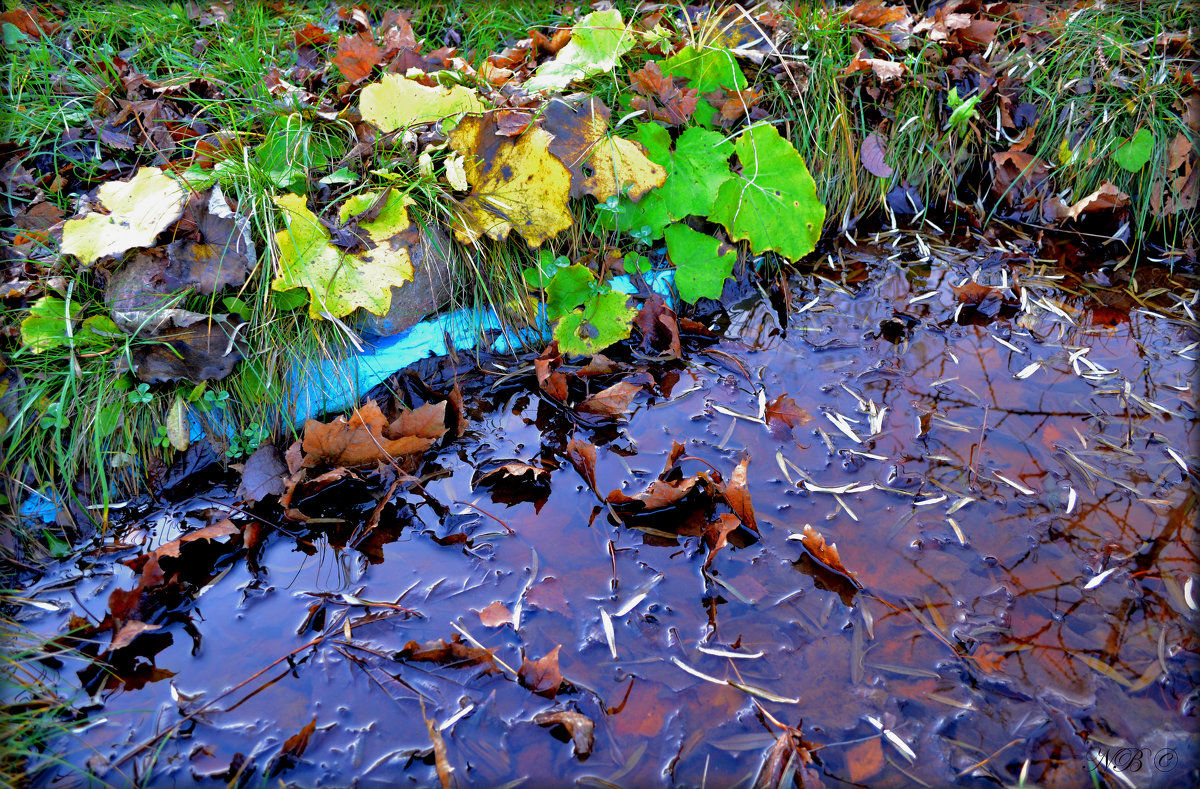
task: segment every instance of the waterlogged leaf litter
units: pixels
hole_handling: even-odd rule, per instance
[[[571,39],[557,54],[554,60],[542,64],[533,76],[524,83],[524,89],[530,92],[566,88],[571,82],[583,80],[595,75],[608,72],[614,69],[623,55],[631,49],[635,42],[634,33],[626,28],[619,10],[595,11],[581,19],[572,29]]]
[[[366,86],[362,91],[360,99],[360,110],[364,121],[372,124],[384,132],[391,132],[414,125],[432,122],[465,114],[482,112],[485,108],[474,90],[461,85],[428,87],[398,74],[385,74],[379,82]]]
[[[538,247],[574,224],[568,205],[571,186],[571,173],[548,149],[554,138],[542,128],[532,127],[515,140],[498,134],[494,114],[480,116],[465,116],[449,137],[450,146],[465,157],[464,166],[472,191],[461,200],[454,235],[461,243],[469,245],[484,236],[503,241],[514,228],[532,248]]]
[[[67,220],[63,228],[62,252],[76,257],[86,266],[104,257],[121,254],[131,249],[152,246],[160,233],[169,227],[182,216],[188,193],[179,182],[156,167],[142,167],[129,182],[109,181],[97,189],[97,201],[108,213],[91,212],[79,219]]]
[[[676,267],[674,282],[681,298],[688,303],[694,303],[701,298],[719,299],[721,295],[725,280],[730,277],[738,255],[732,251],[720,253],[720,243],[717,239],[694,230],[681,222],[666,227],[665,236],[669,257]]]
[[[376,315],[386,315],[391,304],[391,287],[412,281],[414,273],[407,247],[399,237],[410,225],[406,207],[411,203],[397,192],[385,196],[385,204],[375,219],[358,223],[375,247],[355,254],[348,254],[331,243],[331,233],[306,206],[304,197],[284,194],[275,200],[284,213],[286,228],[276,233],[275,238],[280,254],[280,271],[271,284],[274,290],[284,292],[303,287],[310,293],[309,316],[315,319],[327,314],[341,318],[361,307]],[[339,217],[343,223],[371,207],[379,193],[363,193],[350,198],[339,208]]]
[[[760,124],[743,131],[734,146],[742,169],[741,175],[722,184],[711,218],[724,226],[733,240],[747,240],[755,254],[773,250],[790,260],[797,261],[815,249],[825,218],[825,210],[816,193],[816,187],[803,159],[772,125]]]

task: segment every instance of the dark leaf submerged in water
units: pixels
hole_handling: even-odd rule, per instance
[[[518,678],[521,684],[538,695],[553,699],[558,693],[563,683],[563,678],[559,665],[560,645],[538,660],[530,660],[524,657],[518,673]]]
[[[581,761],[586,759],[591,753],[594,745],[594,722],[589,718],[581,713],[568,710],[553,710],[539,713],[533,717],[533,722],[539,726],[548,727],[562,726],[571,738],[575,754]]]

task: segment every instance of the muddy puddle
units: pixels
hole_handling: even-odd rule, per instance
[[[1188,786],[1197,783],[1196,500],[1196,279],[1149,261],[1085,273],[1061,268],[1053,249],[1003,241],[964,251],[899,233],[840,244],[818,269],[791,275],[786,296],[748,284],[727,290],[727,308],[704,316],[721,338],[684,337],[684,362],[645,359],[627,349],[612,353],[620,370],[571,383],[594,391],[625,379],[641,387],[625,420],[582,419],[539,391],[532,357],[424,362],[400,381],[410,403],[460,383],[467,431],[447,438],[414,469],[422,490],[375,475],[346,474],[293,504],[313,520],[295,524],[273,506],[241,507],[236,484],[199,453],[123,531],[24,594],[59,611],[24,608],[25,625],[50,637],[104,618],[115,590],[134,590],[143,578],[137,557],[227,517],[234,523],[159,559],[169,590],[134,602],[146,627],[115,652],[108,632],[72,644],[109,665],[66,654],[45,669],[86,712],[41,785],[232,785],[361,786],[683,786],[850,785]],[[632,497],[653,484],[736,482],[741,461],[757,532],[727,521],[746,500],[689,494],[651,512],[611,505],[615,489]],[[594,476],[570,456],[595,445]],[[804,740],[775,748],[783,726],[799,728]],[[536,472],[487,474],[510,463],[534,465]]]

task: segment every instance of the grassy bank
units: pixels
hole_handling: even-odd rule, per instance
[[[147,488],[193,439],[181,415],[193,414],[219,453],[240,461],[268,437],[292,441],[290,368],[303,359],[341,358],[357,339],[347,320],[323,319],[272,287],[282,268],[280,195],[304,193],[313,208],[389,188],[404,196],[415,224],[452,226],[466,199],[449,182],[457,156],[443,144],[370,129],[359,109],[360,92],[385,72],[443,74],[428,81],[511,98],[496,82],[497,69],[530,75],[564,47],[555,37],[588,12],[568,13],[552,3],[418,5],[404,24],[379,8],[360,16],[318,3],[196,4],[133,2],[42,8],[7,7],[0,121],[3,235],[9,241],[2,382],[5,498],[11,508],[37,490],[74,505],[44,530],[21,528],[11,516],[4,550],[28,567],[58,553],[86,521],[106,523],[111,503]],[[727,83],[681,69],[656,100],[669,111],[672,88],[728,111],[704,124],[691,112],[671,133],[706,125],[732,141],[757,123],[773,124],[807,162],[830,236],[878,221],[954,221],[982,227],[997,219],[1036,228],[1078,229],[1064,212],[1106,184],[1128,198],[1114,231],[1129,242],[1181,250],[1195,234],[1195,132],[1194,53],[1187,39],[1188,3],[1092,3],[1066,9],[1014,8],[992,17],[976,2],[930,14],[898,6],[763,5],[708,15],[699,10],[645,13],[632,3],[617,3],[632,37],[616,68],[597,71],[560,92],[586,90],[610,107],[616,134],[630,137],[637,122],[638,74],[651,63],[667,63],[684,48],[736,64]],[[173,171],[199,190],[218,182],[248,224],[257,256],[243,284],[213,295],[183,288],[169,306],[204,315],[236,315],[244,357],[227,378],[146,383],[130,374],[134,359],[161,340],[96,322],[85,343],[73,330],[107,315],[103,286],[122,258],[87,266],[61,250],[63,221],[80,213],[79,197],[151,165]],[[522,239],[477,239],[448,248],[453,304],[490,305],[515,326],[531,321],[541,295],[527,272],[554,273],[553,261],[586,262],[604,277],[610,260],[645,261],[664,248],[639,225],[605,220],[628,206],[614,195],[608,200],[574,200],[572,225],[534,252]],[[415,44],[352,79],[354,63],[339,60],[347,38],[385,52],[392,30],[402,39],[410,22]],[[30,347],[27,321],[40,303],[71,316],[44,348]],[[600,308],[599,292],[572,304],[584,312]],[[734,246],[741,260],[760,250],[743,240]]]

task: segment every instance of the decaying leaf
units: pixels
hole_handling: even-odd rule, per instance
[[[1106,182],[1093,192],[1072,205],[1067,211],[1066,218],[1074,220],[1086,215],[1099,212],[1123,209],[1129,205],[1129,197],[1111,183]]]
[[[113,633],[112,640],[108,648],[110,652],[115,652],[128,646],[141,634],[160,630],[161,626],[134,620],[125,622]]]
[[[586,758],[591,752],[594,745],[594,722],[586,716],[577,712],[566,710],[553,710],[539,713],[534,716],[533,722],[539,726],[550,727],[561,724],[567,731],[572,739],[575,756],[581,759]]]
[[[430,439],[406,436],[390,440],[383,435],[387,422],[375,401],[370,400],[348,418],[342,416],[327,424],[311,419],[306,421],[304,429],[303,450],[305,454],[304,466],[312,467],[324,462],[334,466],[351,468],[389,460],[396,457],[423,451],[429,446]]]
[[[561,644],[543,657],[535,661],[523,658],[521,666],[518,671],[518,678],[521,685],[529,689],[536,694],[548,698],[555,698],[564,680],[559,665],[559,656]]]
[[[563,373],[556,371],[562,363],[561,354],[558,349],[557,341],[552,341],[543,352],[534,362],[536,375],[540,389],[552,398],[560,402],[564,402],[568,395],[567,379]]]
[[[744,457],[735,468],[728,481],[720,489],[721,495],[746,528],[757,533],[758,529],[756,519],[747,486],[749,457]]]
[[[794,262],[813,250],[820,235],[826,211],[817,195],[815,184],[802,158],[772,125],[757,125],[744,130],[736,142],[735,149],[742,168],[741,176],[727,181],[721,186],[711,218],[723,225],[733,240],[748,240],[753,251],[757,253],[773,250]]]
[[[593,492],[599,495],[595,473],[596,455],[596,449],[595,445],[577,438],[571,438],[566,447],[566,454],[567,458],[587,483]]]
[[[286,739],[281,750],[281,756],[286,756],[295,759],[299,759],[307,749],[310,739],[316,728],[316,716],[314,715],[311,721],[304,726],[300,731]]]
[[[376,65],[382,61],[383,52],[367,35],[360,34],[353,36],[343,36],[339,41],[337,54],[332,62],[351,84],[356,84],[367,78]]]
[[[285,478],[288,473],[288,468],[279,449],[272,444],[267,443],[262,445],[249,456],[245,463],[237,494],[244,500],[251,503],[260,501],[270,496],[282,496],[286,489]]]
[[[481,116],[466,115],[449,137],[451,147],[465,157],[465,171],[472,190],[460,203],[461,209],[454,232],[460,243],[469,244],[483,236],[503,241],[514,227],[534,249],[572,225],[573,220],[567,205],[572,182],[570,171],[548,150],[553,138],[544,129],[532,127],[515,140],[498,134],[494,115]]]
[[[673,358],[680,358],[682,353],[678,322],[674,311],[667,305],[665,299],[655,292],[644,302],[640,311],[634,320],[634,324],[640,331],[642,335],[641,347],[644,352],[653,349],[664,351]]]
[[[152,246],[159,234],[182,216],[188,193],[180,183],[156,167],[142,167],[129,182],[109,181],[97,190],[97,201],[108,213],[92,212],[79,219],[67,220],[64,225],[61,252],[75,256],[83,264],[90,264],[101,258],[122,253],[130,249]]]
[[[765,409],[765,418],[769,424],[781,423],[786,425],[790,428],[805,424],[813,419],[811,415],[797,404],[790,396],[783,394],[768,402]]]
[[[576,407],[579,412],[609,417],[618,418],[626,415],[633,400],[641,390],[640,386],[626,382],[620,382],[588,397]]]
[[[860,154],[863,167],[872,174],[881,178],[889,178],[896,172],[886,161],[886,141],[873,131],[865,137],[861,146]]]
[[[663,74],[657,62],[651,60],[641,69],[630,74],[631,89],[640,95],[632,99],[631,107],[645,111],[649,117],[668,125],[683,125],[691,118],[696,109],[699,98],[699,91],[680,86],[674,77],[669,77]]]
[[[221,314],[206,316],[187,312],[187,320],[176,317],[176,321],[188,325],[159,332],[151,340],[132,349],[131,354],[135,375],[139,380],[151,383],[175,380],[186,380],[196,383],[222,379],[228,376],[247,351],[247,347],[242,335],[241,323],[230,316]]]
[[[460,668],[472,666],[485,666],[485,673],[500,673],[493,651],[465,643],[456,634],[449,643],[441,639],[423,644],[413,641],[409,642],[392,657],[397,660],[404,660],[437,663],[452,668]]]
[[[808,524],[805,524],[800,540],[811,556],[818,562],[827,568],[853,581],[855,585],[861,587],[855,574],[845,568],[842,563],[835,543],[826,543],[825,538]]]
[[[413,409],[403,411],[396,419],[392,421],[383,434],[390,439],[397,439],[405,437],[422,440],[427,443],[421,450],[427,449],[444,436],[447,431],[446,423],[447,401],[436,403],[428,403]],[[412,446],[417,446],[420,442],[414,441]]]
[[[331,234],[306,205],[303,196],[286,195],[276,198],[285,218],[286,228],[276,233],[275,239],[280,253],[279,275],[271,282],[275,291],[286,291],[302,287],[310,292],[309,315],[315,319],[327,314],[337,317],[344,317],[360,307],[376,315],[386,315],[391,304],[391,287],[414,281],[413,267],[407,247],[398,236],[411,225],[406,211],[410,199],[389,191],[381,197],[381,193],[363,193],[350,198],[340,208],[339,217],[344,224],[357,214],[367,211],[378,198],[385,201],[375,218],[356,223],[375,247],[355,254],[348,253],[331,243]]]
[[[554,136],[548,148],[572,173],[571,196],[577,199],[588,193],[602,203],[612,197],[624,195],[635,202],[652,189],[662,186],[666,178],[666,169],[647,158],[641,144],[608,133],[609,109],[598,99],[591,97],[577,106],[562,100],[553,100],[547,105],[543,117],[543,127]]]
[[[474,91],[462,85],[428,87],[420,83],[397,74],[385,74],[380,81],[364,87],[360,99],[360,110],[364,121],[372,124],[384,132],[391,132],[413,125],[427,123],[468,113],[479,113],[485,109]]]
[[[876,775],[883,768],[885,761],[880,738],[873,737],[847,749],[845,758],[849,768],[850,780],[855,783],[862,783]]]
[[[904,63],[890,60],[874,58],[865,58],[857,54],[843,70],[842,73],[848,75],[864,71],[870,71],[881,81],[886,83],[890,81],[899,79],[907,71]]]
[[[531,481],[535,483],[548,481],[550,477],[550,471],[541,467],[514,461],[502,465],[483,474],[479,479],[477,484],[492,484],[510,478],[531,477]]]
[[[510,610],[500,601],[495,601],[477,612],[482,624],[486,627],[499,627],[513,622],[513,616]]]
[[[554,60],[542,64],[531,78],[525,82],[524,87],[529,92],[566,88],[572,81],[582,80],[594,75],[610,71],[615,68],[620,59],[635,43],[635,34],[625,27],[620,11],[614,9],[594,12],[584,17],[572,28],[570,41],[559,50]]]
[[[607,494],[606,501],[611,504],[640,511],[650,511],[672,506],[680,501],[694,490],[701,477],[697,476],[677,481],[654,480],[645,490],[631,497],[618,489]]]

